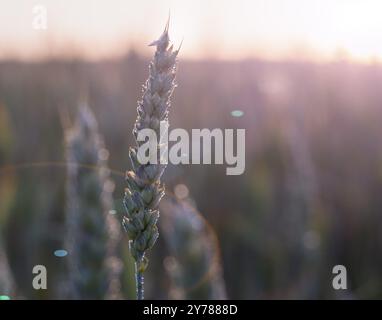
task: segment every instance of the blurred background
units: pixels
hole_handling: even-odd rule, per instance
[[[377,0],[304,0],[134,1],[128,0],[38,1],[2,1],[0,16],[0,299],[57,299],[62,297],[61,286],[65,283],[71,252],[66,246],[68,187],[65,133],[75,124],[80,100],[85,91],[109,156],[112,203],[106,212],[119,220],[123,212],[124,171],[130,169],[128,147],[134,143],[131,133],[136,116],[136,103],[141,95],[141,87],[148,75],[148,66],[153,50],[146,45],[160,35],[171,11],[170,36],[176,47],[183,40],[170,122],[172,128],[246,128],[246,170],[242,176],[227,176],[222,165],[169,165],[164,176],[167,194],[162,204],[160,226],[161,235],[151,254],[146,279],[146,297],[154,299],[182,298],[277,299],[351,299],[382,298],[382,125],[382,42],[381,2]],[[116,254],[122,265],[117,298],[134,299],[134,270],[127,246],[127,235],[119,237]],[[48,271],[48,290],[34,290],[32,269],[34,265],[45,265]],[[332,268],[339,263],[347,268],[348,290],[334,290]]]

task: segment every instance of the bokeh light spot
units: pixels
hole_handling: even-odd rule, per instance
[[[11,300],[11,298],[9,296],[5,295],[0,295],[0,300]]]
[[[112,193],[114,191],[115,187],[114,181],[113,183],[111,180],[108,180],[104,185],[104,190],[105,192]]]
[[[98,155],[99,159],[103,161],[104,161],[108,160],[109,156],[109,151],[107,149],[103,148],[99,150]]]
[[[62,249],[54,251],[54,255],[57,257],[64,257],[69,253],[65,250]]]
[[[244,115],[244,112],[240,110],[235,110],[231,112],[231,115],[234,117],[240,117]]]
[[[303,237],[303,242],[304,246],[308,249],[313,250],[318,248],[320,244],[320,235],[316,232],[312,230],[310,230],[306,232]]]
[[[175,196],[179,199],[183,199],[187,198],[189,194],[189,190],[186,185],[182,184],[179,184],[175,186],[174,190]]]

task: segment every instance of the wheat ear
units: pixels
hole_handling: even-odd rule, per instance
[[[76,123],[74,127],[66,132],[66,154],[68,163],[67,196],[68,201],[67,210],[67,222],[68,232],[66,242],[69,254],[69,279],[67,293],[67,298],[82,299],[103,299],[118,296],[117,288],[113,288],[114,292],[110,292],[113,283],[118,276],[117,259],[115,255],[119,231],[118,224],[109,212],[112,207],[112,198],[113,184],[110,179],[110,171],[107,167],[108,152],[105,148],[98,130],[96,119],[87,104],[83,103],[79,109]]]
[[[126,175],[127,185],[124,198],[124,205],[126,209],[126,214],[123,220],[123,225],[130,239],[129,246],[136,265],[137,300],[144,299],[144,291],[143,286],[144,280],[143,275],[148,263],[146,251],[154,245],[159,235],[156,224],[159,217],[158,204],[164,193],[164,187],[160,179],[167,165],[160,163],[160,146],[157,144],[157,164],[152,163],[142,164],[138,162],[137,149],[144,143],[137,140],[139,131],[143,129],[153,129],[160,138],[160,125],[164,122],[168,124],[168,113],[170,106],[170,98],[175,87],[176,62],[179,49],[174,51],[169,41],[168,28],[168,21],[164,31],[159,39],[151,43],[150,46],[156,46],[155,56],[149,67],[149,77],[143,87],[143,95],[142,100],[138,102],[137,110],[138,114],[133,131],[137,146],[130,148],[129,153],[132,164],[132,171],[128,171]]]

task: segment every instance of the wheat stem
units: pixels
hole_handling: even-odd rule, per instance
[[[144,298],[144,277],[143,272],[139,267],[140,262],[138,262],[135,264],[136,272],[136,290],[137,300],[143,300]]]

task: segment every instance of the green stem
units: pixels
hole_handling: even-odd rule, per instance
[[[144,300],[144,279],[143,272],[139,266],[140,265],[139,261],[135,263],[136,273],[136,288],[137,300]]]

